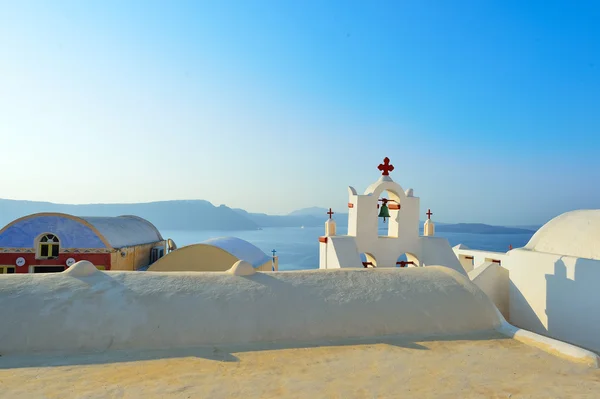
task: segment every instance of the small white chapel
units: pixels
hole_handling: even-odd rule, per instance
[[[363,195],[359,195],[353,187],[348,187],[349,198],[348,231],[348,235],[336,235],[336,222],[332,217],[333,213],[330,208],[329,217],[325,224],[325,235],[320,237],[320,269],[384,267],[418,267],[436,265],[443,265],[451,268],[464,275],[466,272],[453,251],[447,239],[434,236],[435,227],[431,217],[431,211],[426,212],[428,217],[424,226],[424,236],[419,236],[419,225],[420,203],[419,198],[414,196],[413,188],[405,190],[389,176],[394,167],[387,156],[377,169],[381,171],[381,177],[367,188]],[[382,217],[388,225],[387,235],[379,235],[377,220]],[[379,198],[386,190],[390,198]],[[362,253],[366,261],[361,260]]]

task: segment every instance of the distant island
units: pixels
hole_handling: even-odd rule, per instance
[[[313,227],[322,226],[327,217],[325,208],[314,207],[297,210],[285,215],[270,215],[262,213],[251,213],[242,209],[230,208],[224,205],[216,206],[206,200],[180,200],[127,204],[91,204],[77,205],[18,200],[0,199],[0,228],[18,218],[29,214],[43,212],[58,212],[81,216],[106,216],[135,215],[145,218],[153,223],[161,230],[217,230],[228,231],[253,230],[272,227]],[[536,229],[513,227],[493,226],[475,223],[448,224],[436,222],[436,231],[447,232],[485,234],[532,234]],[[347,213],[336,213],[334,217],[340,226],[347,226]]]

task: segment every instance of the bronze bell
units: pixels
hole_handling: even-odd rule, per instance
[[[390,215],[388,207],[386,203],[383,203],[380,208],[380,211],[378,217],[383,218],[384,224],[385,222],[387,220],[385,219],[390,217]]]

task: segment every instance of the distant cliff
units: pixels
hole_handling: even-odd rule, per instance
[[[261,227],[309,227],[324,226],[324,223],[328,217],[326,209],[323,209],[314,207],[295,211],[287,215],[269,215],[262,213],[250,213],[241,209],[233,209],[241,215],[251,220]],[[335,214],[336,222],[341,226],[347,226],[347,214]]]
[[[262,213],[251,213],[241,209],[233,209],[223,205],[215,206],[208,201],[200,200],[181,200],[128,204],[93,204],[79,205],[57,204],[45,202],[0,199],[0,228],[18,218],[29,214],[41,212],[58,212],[71,214],[77,216],[107,216],[134,215],[142,217],[150,221],[162,230],[255,230],[260,228],[277,227],[312,227],[323,226],[327,216],[327,209],[315,207],[297,210],[287,215],[269,215]],[[511,227],[491,226],[483,224],[462,223],[458,224],[447,224],[436,222],[436,230],[442,232],[448,232],[482,234],[510,234],[531,233],[535,230]],[[334,213],[334,217],[341,228],[347,226],[348,213]],[[380,227],[386,227],[381,221]]]
[[[522,228],[495,226],[477,223],[460,223],[458,224],[436,224],[436,231],[443,232],[463,233],[480,234],[530,234],[536,231]]]
[[[260,227],[251,220],[225,206],[214,206],[210,202],[201,200],[169,201],[129,204],[95,204],[77,205],[57,204],[51,203],[0,199],[0,225],[5,225],[15,219],[32,213],[45,212],[58,212],[71,214],[77,216],[107,216],[134,215],[142,217],[150,221],[160,229],[172,230],[255,230]]]

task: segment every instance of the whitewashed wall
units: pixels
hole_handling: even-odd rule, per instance
[[[509,261],[505,262],[505,267],[509,269],[510,283],[510,322],[517,326],[590,349],[600,353],[600,261],[542,253],[519,249],[510,252]]]
[[[493,293],[491,297],[500,298],[504,295],[500,291],[507,289],[509,301],[508,318],[510,323],[521,328],[587,348],[600,353],[600,261],[546,253],[520,248],[504,253],[490,252],[465,249],[453,249],[458,256],[475,256],[475,269],[468,274],[472,277],[478,274],[478,268],[486,264],[486,260],[497,259],[501,261],[501,266],[508,271],[509,284],[506,289],[505,279],[501,274],[497,275],[494,283],[487,277],[479,282],[473,281],[485,291]]]
[[[397,269],[381,269],[325,270],[255,274],[250,276],[236,276],[225,273],[199,273],[101,272],[92,267],[89,275],[77,275],[74,271],[57,274],[0,276],[0,354],[53,351],[78,351],[145,348],[149,349],[263,341],[286,341],[364,337],[394,334],[439,335],[456,334],[495,329],[501,323],[497,311],[487,296],[463,275],[444,267]]]
[[[472,282],[480,288],[494,303],[506,320],[510,320],[510,309],[509,290],[510,280],[508,270],[497,263],[487,262],[479,267],[471,271],[468,275]]]

